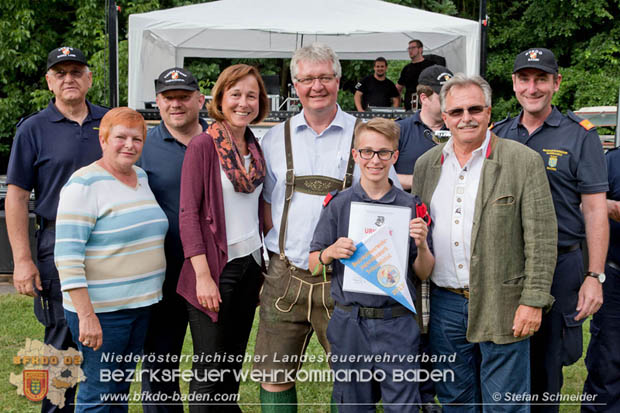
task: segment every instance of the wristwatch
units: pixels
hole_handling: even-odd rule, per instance
[[[603,273],[597,273],[590,271],[585,274],[587,276],[596,278],[601,284],[605,282],[606,278],[606,275]]]

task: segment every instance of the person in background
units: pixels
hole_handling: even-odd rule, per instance
[[[400,107],[400,95],[393,82],[386,77],[387,68],[388,64],[386,59],[382,57],[378,57],[374,63],[374,74],[366,77],[356,84],[355,88],[356,90],[354,98],[356,109],[361,112],[367,110],[369,106],[388,107],[390,106],[395,107]]]
[[[610,240],[605,269],[606,280],[603,285],[603,305],[594,315],[590,323],[590,331],[591,335],[585,362],[588,373],[583,390],[583,394],[597,395],[593,403],[582,402],[581,413],[607,412],[612,413],[620,410],[620,352],[617,347],[620,340],[620,171],[620,152],[617,147],[606,153],[609,187],[607,195],[607,205],[610,228]]]
[[[121,397],[128,395],[137,357],[141,356],[150,315],[150,307],[161,299],[166,263],[164,251],[164,239],[168,226],[167,218],[155,199],[149,187],[146,173],[134,165],[141,155],[146,135],[146,125],[142,116],[136,110],[120,106],[109,111],[102,119],[99,132],[102,157],[95,162],[76,171],[61,191],[57,215],[54,257],[60,279],[65,317],[73,338],[83,358],[81,367],[86,378],[78,387],[76,412],[111,412],[119,409],[119,402],[127,412],[127,403]],[[105,380],[101,375],[103,371],[114,372],[114,378]]]
[[[242,412],[235,402],[240,380],[236,376],[241,368],[258,301],[258,295],[262,280],[261,272],[262,220],[263,216],[261,194],[266,173],[265,161],[260,147],[249,126],[264,119],[269,109],[269,102],[261,76],[255,67],[239,63],[223,70],[212,91],[213,99],[209,106],[209,114],[215,120],[206,131],[192,139],[184,159],[181,180],[180,218],[180,232],[185,258],[179,279],[177,291],[186,301],[196,360],[192,364],[194,375],[190,383],[190,394],[208,396],[195,398],[196,402],[190,404],[190,412]],[[217,379],[211,379],[213,370],[220,372]]]
[[[419,77],[422,71],[428,67],[432,66],[434,63],[424,58],[423,53],[423,44],[421,40],[416,39],[408,41],[408,51],[411,62],[402,69],[399,79],[396,86],[400,94],[405,88],[404,102],[404,106],[407,111],[413,110],[412,101],[415,97],[415,95]]]
[[[498,136],[518,141],[537,151],[543,160],[551,189],[558,226],[558,256],[551,291],[556,300],[550,311],[544,315],[540,331],[531,339],[532,393],[540,399],[546,394],[560,394],[563,382],[562,367],[576,362],[583,354],[582,331],[581,325],[586,318],[598,311],[603,301],[602,284],[605,278],[604,271],[609,235],[606,196],[608,184],[605,158],[599,136],[590,121],[580,119],[570,111],[565,116],[551,103],[553,96],[559,89],[562,80],[554,54],[548,49],[534,47],[519,53],[515,59],[512,77],[514,94],[522,107],[521,114],[495,124],[492,129]],[[532,412],[549,413],[559,412],[559,403],[555,405],[532,405]],[[580,244],[585,240],[588,248],[588,271],[584,272],[583,255]]]
[[[60,190],[74,171],[89,164],[102,157],[98,136],[99,123],[108,109],[90,103],[86,98],[87,93],[92,85],[92,75],[85,56],[78,48],[63,46],[52,50],[48,55],[45,78],[49,89],[54,96],[46,108],[21,120],[18,124],[10,155],[7,176],[8,189],[5,203],[7,230],[14,260],[13,282],[18,293],[34,297],[34,312],[37,318],[45,327],[44,342],[60,350],[76,347],[64,317],[58,273],[54,264],[54,246],[56,214]],[[37,265],[33,262],[29,239],[28,205],[32,188],[36,197],[34,213],[37,217]],[[74,410],[75,387],[65,390],[65,400],[62,408],[52,403],[46,397],[42,402],[41,411],[45,413],[58,412],[70,413]]]
[[[435,136],[435,132],[440,130],[448,132],[442,117],[439,95],[441,88],[454,74],[444,66],[433,65],[423,70],[419,77],[419,81],[416,91],[422,108],[411,116],[399,121],[400,130],[399,149],[399,157],[394,166],[403,189],[410,190],[416,160],[425,152],[439,143],[439,139]]]
[[[529,405],[516,403],[508,395],[530,393],[530,338],[540,326],[543,309],[552,305],[553,297],[549,294],[556,255],[557,227],[550,190],[540,156],[534,151],[521,144],[497,137],[488,130],[491,113],[491,88],[485,79],[457,74],[442,87],[440,97],[444,121],[451,131],[449,142],[434,147],[419,158],[415,167],[412,191],[430,206],[435,264],[431,277],[432,284],[430,302],[430,343],[432,352],[439,360],[433,364],[435,369],[454,372],[454,380],[434,383],[438,398],[445,412],[479,412],[481,407],[483,412],[529,412]],[[454,355],[455,362],[440,359]]]
[[[442,116],[439,96],[441,88],[454,74],[444,66],[434,65],[423,70],[420,75],[416,91],[422,108],[409,117],[397,122],[400,126],[399,151],[399,156],[394,166],[403,189],[409,190],[412,184],[413,172],[417,159],[428,150],[437,145],[441,141],[434,132],[441,131],[449,135],[449,131],[445,125]],[[423,302],[422,295],[429,296],[429,282],[415,279],[416,292],[418,296],[416,301],[417,307],[417,316],[421,331],[420,353],[430,354],[428,330],[429,309],[421,306]],[[426,413],[440,413],[441,409],[435,402],[436,393],[432,379],[420,383],[420,394],[422,402],[422,411]],[[432,370],[432,362],[421,362],[421,368],[428,371]]]
[[[163,377],[161,372],[178,370],[179,366],[178,358],[181,354],[188,324],[188,314],[185,300],[176,293],[179,276],[184,260],[183,250],[179,233],[179,207],[182,166],[187,147],[192,139],[208,128],[206,121],[198,117],[206,99],[200,92],[198,82],[191,72],[183,68],[173,67],[163,71],[155,81],[156,102],[162,119],[159,125],[147,131],[147,143],[137,164],[147,172],[149,183],[157,201],[167,215],[169,226],[164,245],[167,264],[162,300],[153,307],[144,347],[145,354],[151,356],[146,358],[142,366],[142,391],[149,394],[163,396],[170,400],[180,400],[179,377]],[[145,413],[183,413],[183,403],[154,403],[145,398],[143,409]]]

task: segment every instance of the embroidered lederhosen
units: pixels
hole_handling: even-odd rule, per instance
[[[281,221],[279,236],[279,249],[280,259],[290,265],[285,253],[285,244],[288,216],[288,211],[294,192],[299,192],[314,195],[326,195],[330,192],[336,190],[342,190],[351,186],[353,179],[353,171],[355,163],[350,151],[345,175],[343,180],[339,180],[334,178],[320,175],[312,175],[296,176],[294,172],[293,157],[291,141],[290,123],[290,119],[285,122],[285,146],[286,168],[286,187],[284,205]],[[353,149],[355,133],[353,133],[351,140],[351,149]],[[357,118],[354,129],[361,121]]]

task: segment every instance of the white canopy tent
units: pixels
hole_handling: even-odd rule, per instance
[[[222,0],[213,2],[130,15],[129,20],[129,107],[144,109],[144,103],[155,99],[154,80],[163,70],[175,66],[183,67],[185,57],[224,58],[290,58],[294,50],[316,41],[330,45],[341,59],[374,59],[380,55],[389,60],[408,60],[407,44],[410,39],[422,39],[425,52],[445,57],[449,68],[456,72],[479,73],[480,31],[478,22],[415,9],[377,0]]]

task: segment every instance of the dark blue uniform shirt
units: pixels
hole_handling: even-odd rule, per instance
[[[565,117],[554,105],[551,113],[540,127],[530,135],[525,127],[520,124],[521,114],[517,117],[504,120],[492,126],[492,131],[499,136],[520,142],[537,151],[543,158],[551,190],[558,223],[558,246],[563,247],[571,246],[585,239],[585,224],[580,208],[581,194],[605,193],[608,189],[606,164],[599,136],[594,128],[589,130],[580,124],[581,119],[569,111]]]
[[[82,125],[66,118],[57,109],[53,98],[45,109],[20,121],[17,126],[17,131],[11,150],[7,174],[7,182],[29,191],[34,188],[36,197],[35,214],[51,222],[56,219],[60,190],[70,177],[76,170],[93,162],[101,157],[101,148],[99,142],[99,125],[102,117],[109,109],[86,102],[89,112]]]
[[[607,162],[609,185],[609,190],[607,194],[607,198],[616,201],[620,201],[620,149],[616,148],[607,152],[606,158]],[[620,264],[620,223],[610,219],[610,239],[608,253],[608,259],[612,260],[615,264]]]
[[[419,198],[392,186],[391,190],[379,200],[370,199],[357,181],[352,187],[337,194],[322,211],[310,247],[310,251],[319,251],[333,244],[339,238],[348,236],[350,209],[351,202],[363,202],[387,205],[407,206],[412,208],[412,216],[415,216],[415,204],[421,202]],[[342,287],[343,283],[344,265],[338,259],[332,263],[333,271],[331,286],[331,295],[338,304],[345,305],[355,305],[379,308],[393,306],[398,302],[387,296],[348,292],[343,291]],[[412,269],[413,262],[417,256],[417,250],[414,240],[410,237],[407,284],[413,300],[415,301],[416,294],[412,279],[414,275]],[[431,245],[431,235],[430,230],[426,241]]]
[[[400,125],[399,152],[399,157],[394,166],[397,173],[411,175],[413,172],[415,164],[418,158],[427,151],[437,145],[433,140],[433,133],[432,129],[425,125],[420,118],[420,110],[413,115],[396,123]]]
[[[181,174],[186,146],[174,138],[167,129],[163,121],[158,126],[149,129],[141,157],[137,163],[147,174],[150,187],[158,203],[168,218],[169,226],[164,245],[167,263],[166,280],[165,288],[176,290],[176,284],[184,259],[184,255],[179,232],[179,211]],[[203,119],[199,119],[204,132],[208,125]]]

